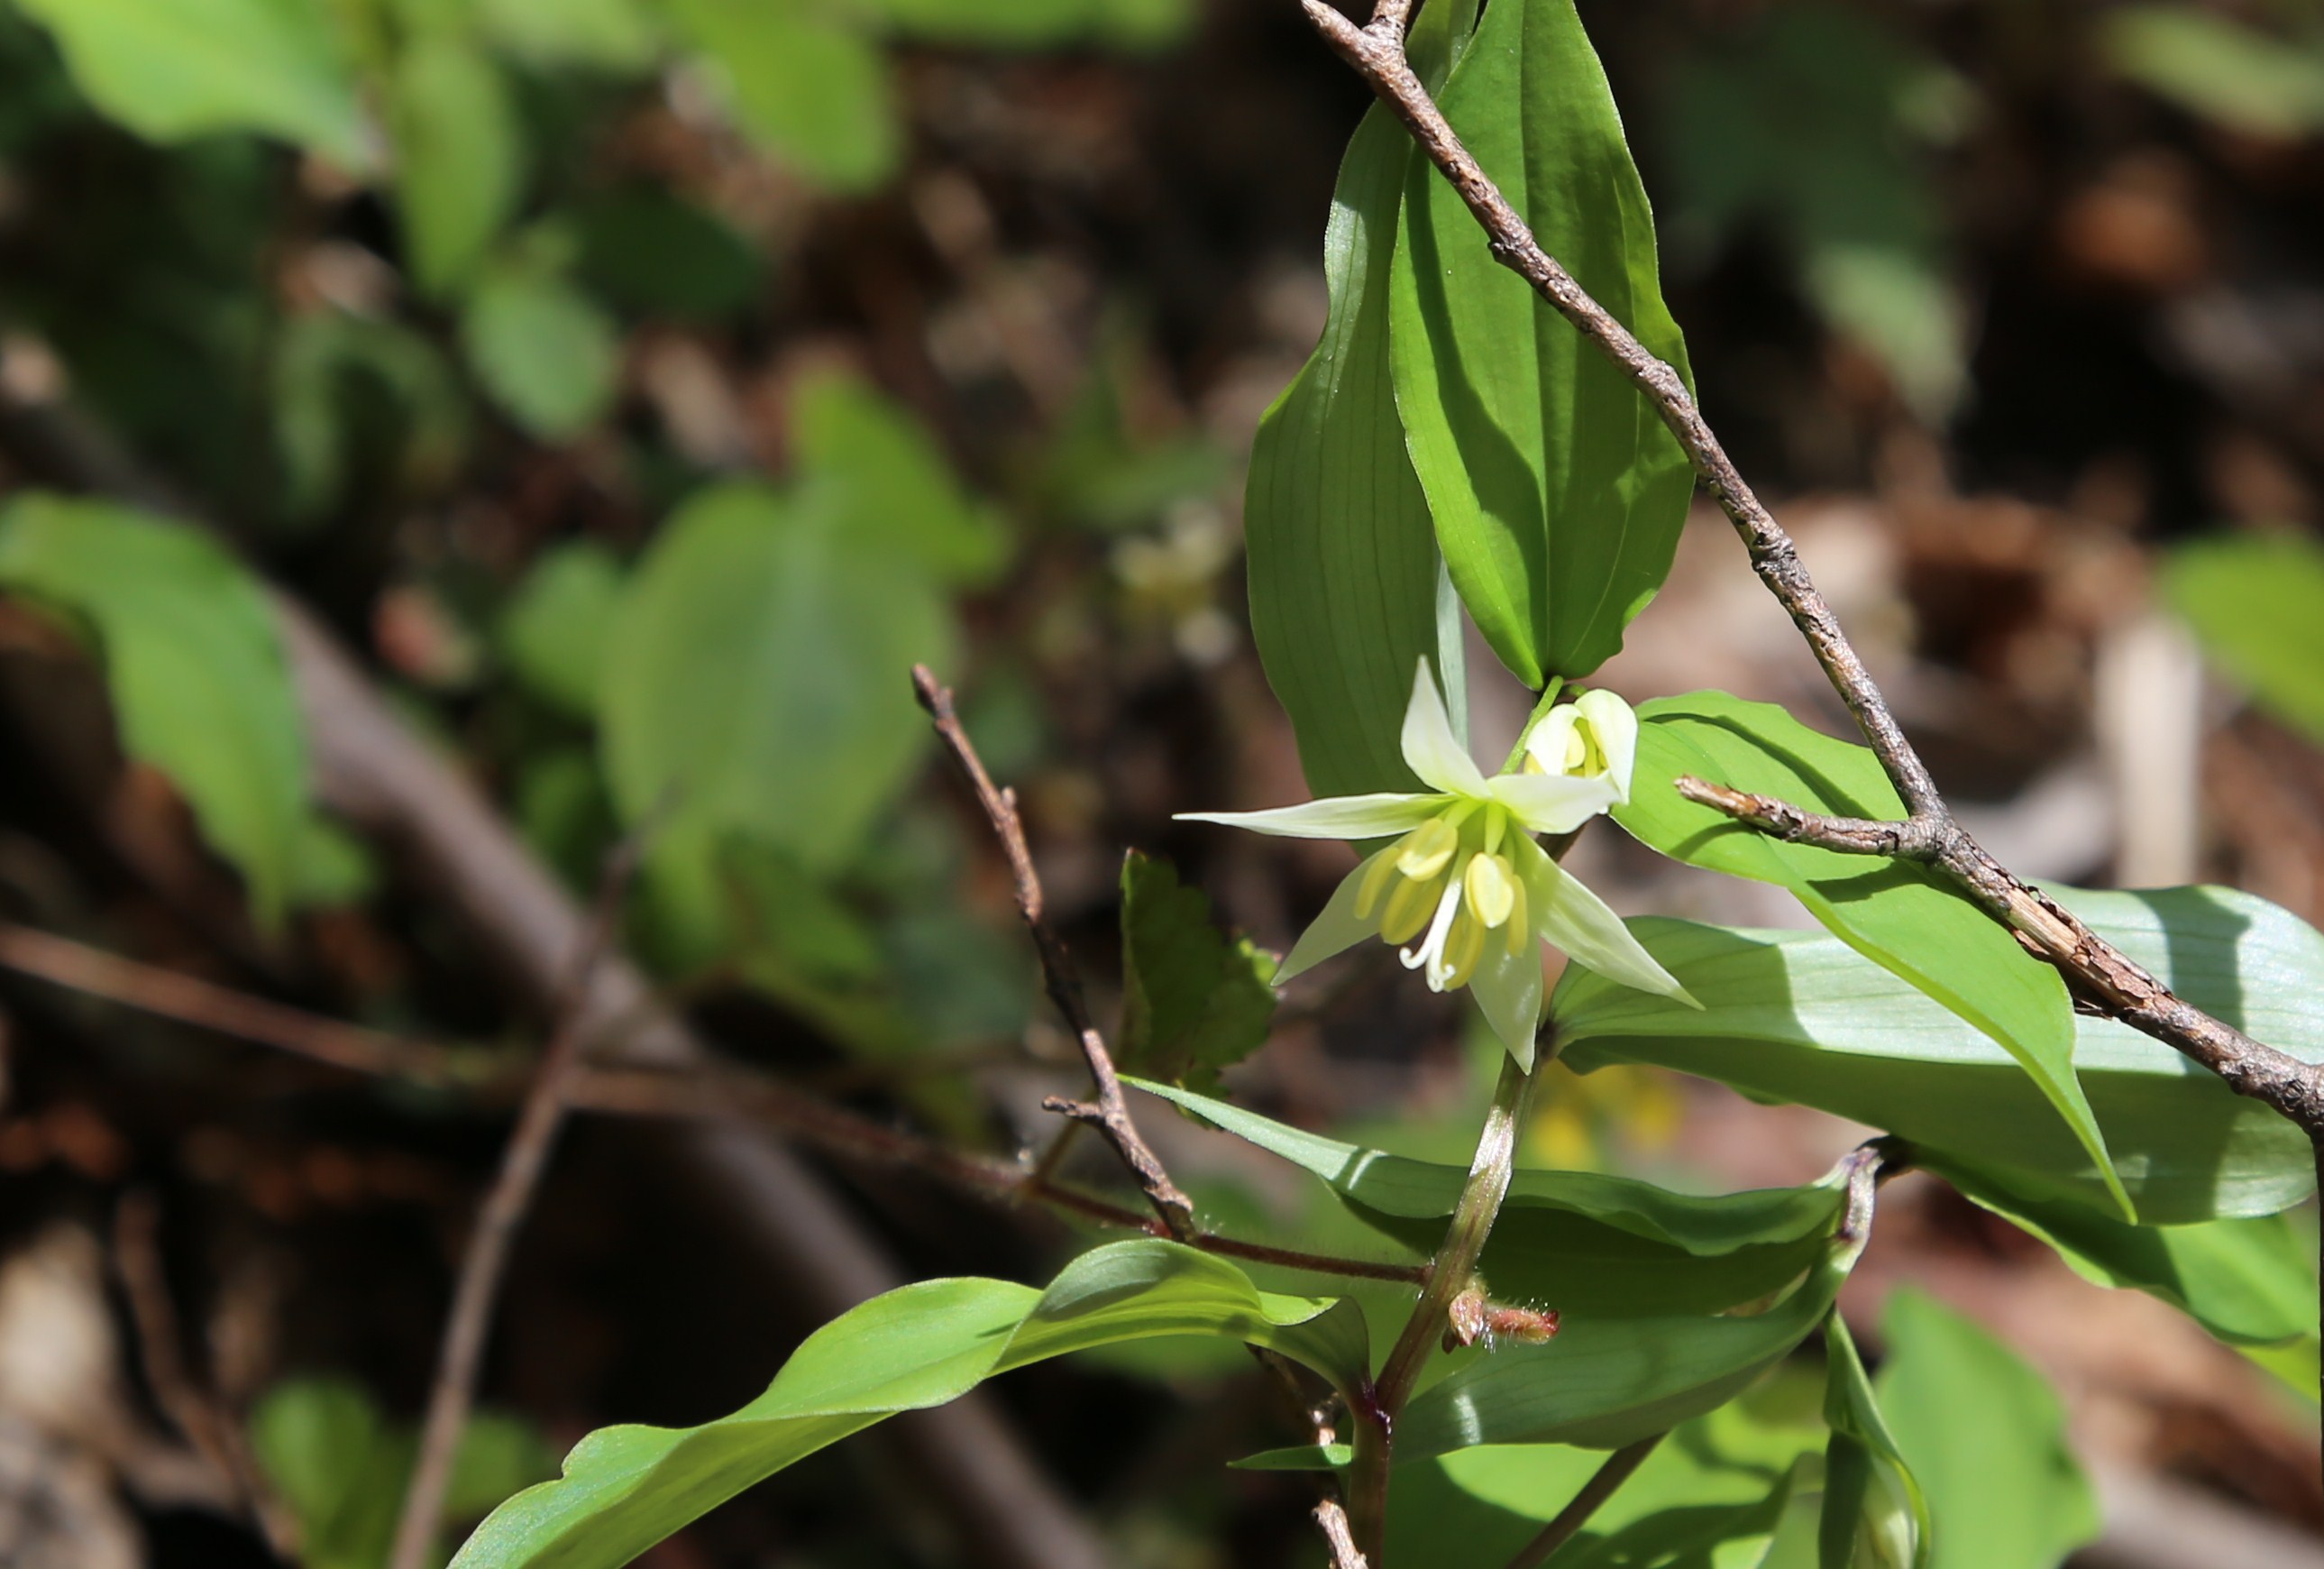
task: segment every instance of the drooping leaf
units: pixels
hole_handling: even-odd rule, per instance
[[[300,883],[296,860],[309,830],[308,757],[304,731],[272,606],[261,586],[225,550],[190,529],[113,504],[22,494],[0,512],[0,586],[80,616],[94,632],[103,660],[124,752],[162,772],[185,798],[205,839],[241,872],[261,924],[278,922]]]
[[[1498,1296],[1583,1317],[1715,1310],[1762,1297],[1789,1284],[1821,1253],[1839,1217],[1844,1195],[1835,1182],[1704,1197],[1676,1194],[1638,1180],[1580,1172],[1519,1169],[1482,1257],[1481,1271]],[[1186,1090],[1142,1082],[1138,1085],[1308,1171],[1328,1185],[1360,1219],[1424,1256],[1440,1241],[1466,1179],[1466,1168],[1407,1158],[1311,1134]]]
[[[972,586],[989,584],[1005,564],[1011,542],[1003,519],[967,494],[932,438],[908,411],[853,376],[830,372],[804,378],[793,392],[792,439],[794,461],[804,483],[836,493],[832,504],[845,510],[849,527],[872,541],[903,552],[922,569],[945,581]]]
[[[373,141],[335,31],[333,8],[322,0],[23,0],[23,9],[54,33],[77,86],[109,117],[153,141],[172,142],[219,132],[245,131],[279,137],[324,154],[346,171],[360,172],[372,162]]]
[[[607,629],[622,595],[623,579],[621,563],[605,548],[585,540],[555,548],[540,556],[500,616],[498,645],[516,674],[534,694],[577,719],[593,719],[597,712]]]
[[[1409,159],[1389,296],[1395,397],[1452,579],[1486,640],[1518,678],[1538,689],[1549,676],[1584,676],[1619,649],[1624,626],[1651,600],[1668,571],[1694,481],[1687,457],[1645,400],[1602,354],[1489,254],[1484,234],[1454,189],[1424,159]],[[1549,252],[1652,352],[1686,373],[1683,341],[1658,291],[1654,222],[1606,80],[1571,0],[1510,0],[1491,5],[1440,97],[1445,116]]]
[[[674,23],[716,69],[742,127],[755,140],[819,183],[838,190],[865,190],[887,179],[899,159],[900,144],[886,60],[870,38],[795,0],[669,0]]]
[[[2178,1225],[2131,1225],[2070,1201],[2023,1196],[1968,1162],[1932,1152],[1922,1162],[1978,1204],[2008,1219],[2053,1247],[2075,1271],[2101,1285],[2144,1290],[2183,1310],[2219,1338],[2239,1345],[2283,1345],[2314,1334],[2319,1318],[2318,1279],[2310,1251],[2282,1214]]]
[[[1632,923],[1639,940],[1707,1006],[1698,1013],[1570,969],[1550,1001],[1567,1064],[1584,1072],[1608,1062],[1647,1062],[1723,1082],[1756,1098],[1807,1103],[1905,1137],[1917,1147],[1969,1160],[2020,1195],[2114,1209],[2088,1149],[2059,1121],[2046,1099],[1988,1037],[1833,939],[1798,932],[1748,932],[1650,917]],[[2161,1044],[2110,1020],[2077,1018],[2074,1061],[2123,1180],[2148,1223],[2174,1224],[2276,1213],[2314,1190],[2313,1152],[2296,1127]],[[2324,937],[2281,909],[2230,890],[2188,889],[2132,893],[2052,891],[2098,931],[2197,1006],[2301,1057],[2324,1060],[2324,1030],[2300,1001],[2324,964]]]
[[[1221,1070],[1240,1060],[1265,1041],[1277,999],[1269,982],[1279,957],[1214,926],[1209,899],[1200,889],[1183,886],[1172,864],[1132,851],[1125,858],[1121,875],[1124,1003],[1118,1054],[1122,1069],[1200,1088],[1213,1086]]]
[[[2324,744],[2324,548],[2303,536],[2209,540],[2181,548],[2169,557],[2163,581],[2172,604],[2194,629],[2206,652],[2271,713]]]
[[[1905,816],[1901,803],[1869,750],[1814,732],[1775,705],[1748,703],[1720,692],[1701,692],[1644,704],[1631,800],[1613,812],[1621,826],[1650,846],[1688,863],[1786,887],[1832,934],[1973,1024],[2015,1057],[2084,1146],[2126,1215],[2131,1206],[2107,1159],[2107,1145],[2073,1071],[2074,1013],[2057,971],[2027,955],[2006,929],[1927,868],[1885,858],[1850,855],[1775,839],[1681,797],[1672,781],[1683,774],[1780,798],[1812,811],[1893,821]]]
[[[522,187],[525,156],[521,125],[501,71],[483,51],[457,34],[431,32],[417,40],[396,62],[390,88],[390,119],[395,141],[397,204],[404,229],[409,268],[420,291],[440,299],[466,279],[513,213]]]
[[[2100,36],[2106,56],[2121,74],[2209,121],[2248,135],[2292,140],[2324,131],[2324,51],[2314,36],[2292,42],[2211,11],[2177,5],[2138,5],[2117,8],[2104,16]]]
[[[537,437],[555,441],[576,435],[604,413],[614,392],[621,347],[613,325],[594,302],[561,277],[527,266],[495,267],[480,280],[468,299],[460,323],[464,350],[485,388],[509,414]]]
[[[1362,1320],[1350,1306],[1259,1291],[1231,1263],[1169,1242],[1137,1240],[1102,1247],[1069,1264],[1045,1292],[1001,1280],[965,1278],[923,1282],[881,1295],[817,1331],[794,1352],[763,1396],[730,1416],[687,1430],[621,1426],[592,1434],[567,1459],[563,1479],[520,1494],[489,1518],[454,1560],[458,1569],[613,1569],[752,1483],[895,1412],[946,1403],[989,1378],[1052,1357],[1123,1341],[1163,1335],[1223,1336],[1275,1350],[1351,1392],[1369,1366]]]
[[[929,741],[905,674],[916,661],[948,668],[957,636],[946,607],[921,574],[897,568],[893,550],[853,534],[813,491],[786,497],[758,485],[734,484],[698,494],[666,524],[640,564],[609,630],[600,716],[603,754],[617,806],[633,822],[671,798],[656,844],[672,855],[712,854],[711,835],[742,832],[789,851],[807,869],[825,872],[844,861],[903,786]]]
[[[1980,1328],[1917,1290],[1906,1288],[1891,1295],[1881,1321],[1888,1352],[1874,1387],[1897,1451],[1927,1497],[1932,1569],[2051,1569],[2098,1534],[2099,1519],[2090,1489],[2066,1444],[2062,1408],[2043,1377]]]
[[[1921,1486],[1890,1432],[1843,1319],[1836,1311],[1826,1319],[1827,1382],[1825,1417],[1831,1430],[1825,1455],[1825,1478],[1818,1540],[1820,1569],[1929,1569],[1932,1561],[1930,1509]]]

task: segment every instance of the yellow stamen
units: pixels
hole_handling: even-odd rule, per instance
[[[1442,990],[1455,990],[1466,984],[1473,974],[1483,951],[1487,934],[1486,928],[1464,908],[1456,917],[1444,943],[1443,953]]]
[[[1444,868],[1459,845],[1458,825],[1450,812],[1434,818],[1407,835],[1396,853],[1397,866],[1408,879],[1431,879]]]
[[[1370,919],[1383,893],[1398,871],[1398,856],[1392,851],[1377,856],[1367,870],[1358,887],[1354,912],[1358,919]]]
[[[1468,906],[1487,928],[1499,928],[1509,918],[1516,900],[1516,881],[1507,860],[1498,854],[1483,854],[1471,857],[1464,873],[1464,893]]]
[[[1532,935],[1527,918],[1527,894],[1526,885],[1522,878],[1512,876],[1510,880],[1511,903],[1509,917],[1503,928],[1507,934],[1508,951],[1511,957],[1522,957]]]
[[[1447,880],[1441,875],[1426,879],[1404,878],[1388,895],[1380,916],[1380,934],[1382,940],[1394,946],[1406,943],[1430,922]]]

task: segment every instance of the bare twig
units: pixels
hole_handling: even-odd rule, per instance
[[[296,1521],[266,1483],[231,1412],[187,1367],[183,1353],[180,1321],[169,1288],[159,1240],[160,1211],[151,1193],[136,1189],[123,1196],[115,1213],[113,1259],[134,1329],[146,1379],[164,1413],[194,1448],[229,1485],[277,1556],[286,1563],[297,1562],[300,1544]]]
[[[2173,1047],[2218,1075],[2235,1090],[2273,1106],[2314,1135],[2324,1135],[2324,1069],[2269,1048],[2186,1002],[2061,907],[1995,861],[1954,820],[1932,776],[1800,559],[1793,540],[1756,495],[1699,411],[1677,370],[1648,351],[1550,255],[1457,136],[1409,65],[1405,51],[1406,0],[1378,0],[1370,23],[1360,27],[1323,0],[1300,0],[1313,25],[1401,121],[1480,223],[1493,258],[1517,274],[1623,372],[1669,428],[1741,538],[1755,572],[1792,617],[1899,794],[1908,817],[1882,834],[1865,822],[1822,823],[1792,807],[1757,798],[1738,819],[1792,837],[1858,853],[1904,855],[1928,863],[2017,933],[2032,953],[2056,967],[2077,993],[2103,1011]],[[1725,810],[1721,798],[1694,798]]]
[[[1561,1547],[1570,1541],[1613,1493],[1627,1481],[1665,1436],[1657,1433],[1612,1452],[1571,1501],[1533,1539],[1510,1560],[1508,1569],[1539,1569]]]
[[[567,1094],[588,1040],[587,1016],[580,1003],[591,974],[611,946],[617,914],[641,854],[642,829],[623,841],[609,858],[564,1002],[464,1256],[389,1569],[424,1569],[440,1531],[443,1501],[467,1416],[498,1291],[518,1231],[537,1191],[567,1109]]]
[[[1312,1514],[1330,1549],[1332,1569],[1369,1569],[1369,1561],[1355,1543],[1347,1512],[1336,1499],[1327,1497],[1317,1503]]]
[[[1083,1103],[1050,1096],[1045,1107],[1099,1131],[1133,1174],[1171,1235],[1183,1242],[1197,1234],[1193,1207],[1135,1126],[1106,1044],[1093,1022],[1068,952],[1045,917],[1043,891],[1024,833],[1014,791],[994,784],[958,720],[952,695],[924,665],[913,669],[914,690],[949,752],[973,789],[1011,866],[1019,911],[1036,946],[1048,996],[1076,1038],[1092,1076],[1095,1100]]]

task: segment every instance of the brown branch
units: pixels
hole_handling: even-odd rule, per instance
[[[1927,862],[2018,934],[2030,951],[2059,970],[2075,993],[2105,1013],[2166,1043],[2221,1076],[2232,1089],[2275,1107],[2316,1137],[2324,1138],[2324,1068],[2268,1048],[2189,1004],[2063,909],[2003,867],[1956,823],[1925,766],[1802,562],[1793,540],[1752,491],[1700,411],[1678,371],[1649,352],[1549,254],[1455,134],[1407,62],[1403,0],[1379,0],[1370,23],[1360,27],[1321,0],[1301,0],[1312,24],[1400,119],[1479,221],[1493,258],[1515,272],[1626,374],[1671,430],[1743,541],[1754,570],[1791,616],[1893,783],[1908,812],[1905,823],[1886,826],[1816,818],[1794,807],[1757,797],[1739,819],[1790,838],[1858,853],[1904,855]]]
[[[1198,1233],[1192,1205],[1137,1129],[1105,1041],[1092,1021],[1075,970],[1062,940],[1046,919],[1044,892],[1025,836],[1014,790],[996,786],[960,724],[950,690],[943,687],[925,666],[915,666],[912,678],[918,699],[978,799],[1011,866],[1019,912],[1036,946],[1048,996],[1077,1040],[1092,1077],[1096,1099],[1086,1103],[1049,1096],[1044,1107],[1095,1129],[1106,1139],[1138,1181],[1171,1236],[1185,1242]]]
[[[1627,1481],[1665,1436],[1657,1433],[1612,1452],[1571,1501],[1544,1527],[1543,1530],[1511,1559],[1507,1569],[1536,1569],[1570,1541],[1613,1493]]]
[[[459,1441],[465,1428],[498,1292],[518,1232],[537,1192],[567,1111],[568,1092],[589,1039],[586,1013],[581,1003],[591,975],[611,946],[621,902],[635,872],[645,830],[641,828],[620,844],[609,858],[554,1031],[545,1048],[463,1259],[411,1475],[390,1559],[390,1569],[423,1569],[435,1547]]]
[[[1369,1569],[1369,1561],[1355,1543],[1347,1512],[1336,1499],[1327,1497],[1317,1503],[1312,1514],[1331,1551],[1331,1569]]]

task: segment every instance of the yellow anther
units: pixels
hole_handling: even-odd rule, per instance
[[[1464,894],[1468,907],[1486,928],[1499,928],[1509,919],[1517,900],[1517,881],[1507,860],[1499,854],[1482,854],[1471,857],[1464,873]]]
[[[1408,834],[1397,850],[1397,866],[1408,879],[1434,878],[1449,863],[1459,844],[1458,826],[1450,812],[1434,818]]]
[[[1527,894],[1523,879],[1512,876],[1510,880],[1511,891],[1511,906],[1509,917],[1501,928],[1507,933],[1508,950],[1511,957],[1522,957],[1532,937],[1527,917]]]
[[[1569,775],[1587,772],[1592,749],[1584,734],[1587,721],[1577,721],[1568,734],[1563,760],[1563,771]]]
[[[1440,990],[1455,990],[1466,984],[1473,974],[1482,954],[1487,935],[1486,928],[1464,908],[1455,918],[1443,946],[1443,965],[1438,984]]]
[[[1410,940],[1426,926],[1433,916],[1443,891],[1446,879],[1441,876],[1421,879],[1403,878],[1388,894],[1380,917],[1380,935],[1384,942],[1397,946]]]
[[[1379,855],[1373,860],[1358,887],[1354,912],[1358,919],[1369,919],[1390,881],[1398,872],[1398,856],[1392,851]]]

